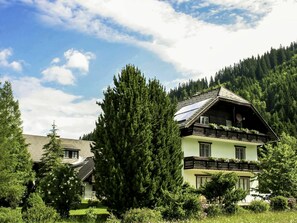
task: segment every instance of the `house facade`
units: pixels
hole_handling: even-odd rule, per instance
[[[184,180],[196,188],[201,187],[206,181],[210,180],[211,174],[221,171],[228,172],[235,172],[239,177],[238,187],[247,191],[248,195],[244,201],[249,202],[255,197],[251,196],[256,193],[255,189],[258,185],[258,181],[255,174],[260,171],[258,164],[258,148],[266,143],[278,140],[277,136],[274,132],[251,103],[223,87],[218,88],[204,93],[198,94],[189,99],[179,103],[175,118],[180,127],[182,142],[182,147],[184,154],[184,167],[183,174]]]
[[[78,140],[74,139],[60,138],[62,147],[64,151],[63,160],[64,163],[69,163],[74,167],[78,174],[78,176],[81,180],[84,186],[83,189],[83,199],[95,199],[95,193],[93,187],[94,179],[92,175],[94,167],[93,156],[94,156],[91,150],[91,146],[92,142],[85,140]],[[24,134],[23,135],[25,140],[28,145],[28,150],[34,163],[33,168],[36,171],[38,171],[42,156],[43,152],[44,154],[43,148],[45,144],[49,143],[50,137]]]

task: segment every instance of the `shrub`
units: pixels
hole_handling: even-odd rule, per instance
[[[176,193],[164,192],[164,200],[163,207],[160,208],[163,217],[168,220],[182,220],[200,217],[200,213],[202,209],[201,201],[200,200],[198,195],[190,188],[185,187],[182,191]]]
[[[55,222],[58,218],[59,217],[56,211],[51,207],[47,207],[44,203],[40,196],[36,193],[34,193],[29,196],[27,203],[27,209],[23,214],[23,219],[25,222],[34,223],[46,223]]]
[[[110,223],[121,223],[121,219],[120,221],[115,215],[111,214],[106,220],[105,222]]]
[[[88,208],[86,212],[85,218],[86,222],[90,223],[92,222],[96,222],[97,216],[93,208]]]
[[[21,223],[22,221],[22,216],[20,212],[20,211],[14,209],[8,208],[0,208],[0,222],[3,223]]]
[[[270,199],[270,202],[271,200],[270,205],[272,210],[275,211],[282,211],[288,209],[288,199],[282,196],[277,196]]]
[[[294,198],[288,198],[288,207],[291,209],[296,209],[296,199]]]
[[[222,207],[219,205],[218,205],[212,204],[214,205],[210,205],[206,210],[207,216],[210,217],[214,217],[222,214]]]
[[[265,212],[269,210],[269,204],[266,202],[262,200],[255,200],[251,202],[249,206],[249,209],[254,212],[256,213],[260,213]]]
[[[160,212],[160,211],[150,209],[146,208],[141,208],[143,209],[136,208],[138,209],[131,209],[124,214],[123,219],[123,223],[144,223],[157,222],[162,221],[162,216]]]

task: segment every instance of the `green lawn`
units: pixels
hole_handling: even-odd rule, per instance
[[[87,208],[84,209],[70,210],[70,214],[71,216],[78,215],[85,215],[87,210],[89,209]],[[93,208],[95,214],[108,214],[108,212],[106,208],[105,207],[101,207],[99,208]]]
[[[239,214],[238,215],[228,216],[223,216],[212,218],[207,218],[198,222],[205,223],[297,223],[297,211],[289,211],[285,212],[271,212],[256,214],[248,212]]]

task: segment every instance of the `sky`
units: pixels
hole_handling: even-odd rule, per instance
[[[46,135],[50,130],[54,121],[62,138],[76,138],[92,131],[101,109],[96,103],[104,98],[103,91],[112,84],[114,75],[118,75],[125,64],[133,64],[141,70],[146,78],[157,78],[169,90],[189,80],[213,76],[218,70],[252,56],[261,55],[272,47],[287,46],[292,42],[297,41],[297,0],[157,0],[0,0],[0,82],[11,81],[14,95],[19,102],[23,123],[23,132],[27,134]]]

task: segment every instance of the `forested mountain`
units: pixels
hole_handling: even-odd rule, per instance
[[[189,97],[196,93],[209,87],[213,87],[222,84],[232,91],[240,95],[251,102],[259,111],[278,134],[285,132],[296,137],[297,133],[297,73],[297,43],[292,43],[289,47],[281,47],[277,49],[272,49],[261,56],[253,57],[244,60],[232,66],[226,67],[215,74],[214,79],[212,76],[208,85],[206,78],[195,81],[191,80],[187,83],[180,85],[169,92],[170,98],[175,98],[180,101]]]

